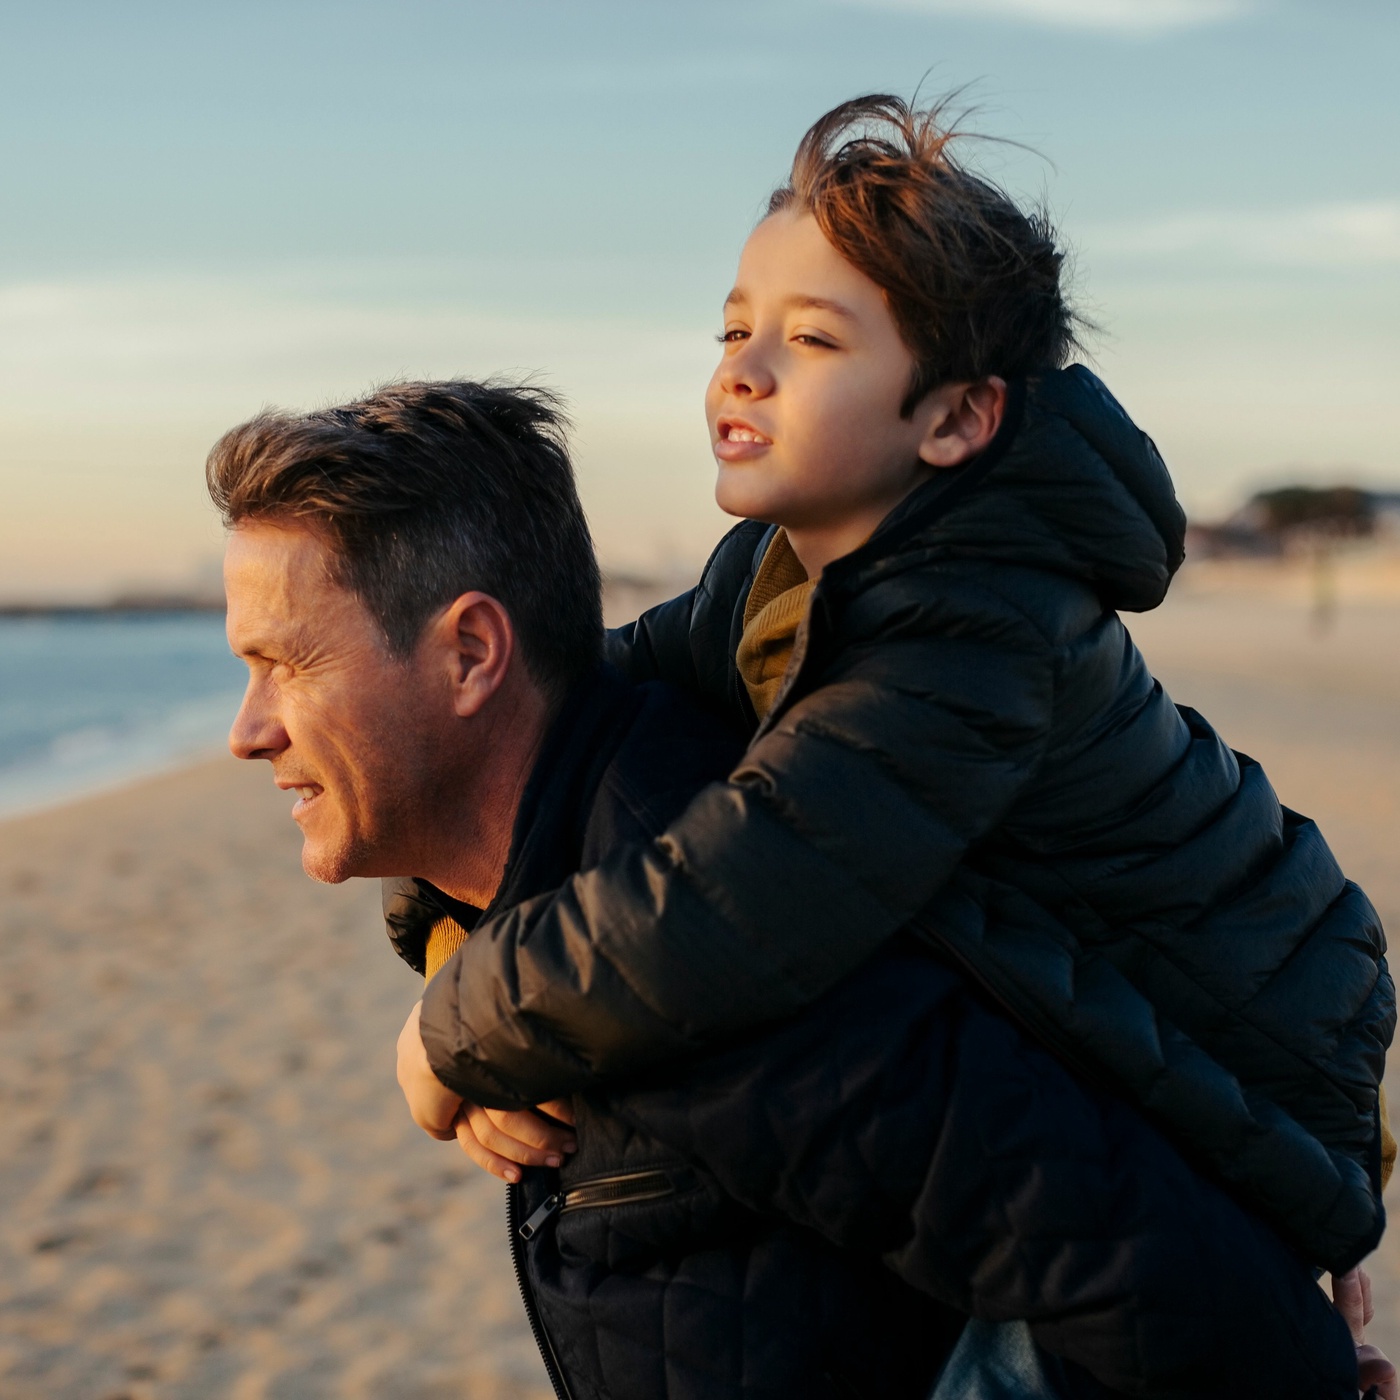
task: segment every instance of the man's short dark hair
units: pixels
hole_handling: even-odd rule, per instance
[[[478,589],[498,599],[513,619],[524,663],[552,700],[600,662],[603,636],[600,575],[566,445],[565,422],[557,397],[540,387],[493,382],[448,381],[392,384],[355,403],[300,415],[268,411],[231,430],[212,448],[206,470],[209,492],[229,528],[249,521],[295,522],[323,532],[337,561],[337,583],[355,593],[378,623],[391,655],[410,656],[430,618],[462,593]]]

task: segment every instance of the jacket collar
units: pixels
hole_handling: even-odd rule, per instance
[[[874,577],[923,557],[964,558],[1036,569],[1075,578],[1094,590],[1106,608],[1142,611],[1160,604],[1183,553],[1185,521],[1160,454],[1098,379],[1080,364],[1012,382],[1004,422],[987,450],[959,470],[938,473],[896,507],[864,545],[830,565],[823,575],[815,605],[863,589]]]
[[[580,867],[586,825],[601,778],[625,734],[638,703],[635,689],[610,667],[602,666],[571,689],[549,724],[517,809],[506,864],[494,898],[484,910],[451,897],[421,878],[420,889],[469,932],[482,919],[540,893],[556,888]]]

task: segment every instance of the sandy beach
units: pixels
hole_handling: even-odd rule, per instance
[[[8,1400],[292,1400],[339,1396],[383,1400],[541,1400],[549,1393],[517,1300],[506,1255],[502,1188],[411,1125],[393,1079],[393,1040],[422,983],[393,956],[377,924],[378,885],[314,886],[301,872],[288,798],[272,789],[267,768],[226,760],[0,827],[0,1006],[0,1393]]]
[[[410,1125],[393,1081],[392,1042],[420,983],[391,954],[379,928],[377,885],[315,886],[301,874],[289,799],[272,789],[266,767],[223,760],[0,826],[0,1389],[7,1400],[300,1400],[304,1397],[428,1400],[546,1397],[547,1388],[517,1301],[506,1255],[501,1188]],[[1400,604],[1344,602],[1330,635],[1316,635],[1303,599],[1192,586],[1189,578],[1165,610],[1129,624],[1174,697],[1205,712],[1234,744],[1264,761],[1285,803],[1317,817],[1349,872],[1366,886],[1392,928],[1400,928],[1400,871],[1392,857],[1400,786]],[[1400,1242],[1377,1255],[1378,1342],[1400,1354]]]

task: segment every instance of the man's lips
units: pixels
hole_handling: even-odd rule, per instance
[[[275,781],[279,789],[298,792],[298,800],[294,805],[291,812],[294,819],[299,819],[324,791],[320,784],[308,782],[299,782],[280,778]]]
[[[761,455],[772,445],[772,440],[752,425],[740,419],[726,417],[717,420],[717,439],[714,445],[715,456],[722,461],[735,462],[750,460]]]

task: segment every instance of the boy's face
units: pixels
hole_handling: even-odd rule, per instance
[[[809,214],[784,211],[767,217],[750,236],[741,257],[737,280],[725,306],[723,355],[707,390],[707,417],[719,468],[715,499],[725,512],[785,526],[808,573],[864,542],[888,512],[934,469],[922,456],[932,410],[927,400],[907,419],[899,415],[915,367],[880,288],[833,249]]]

